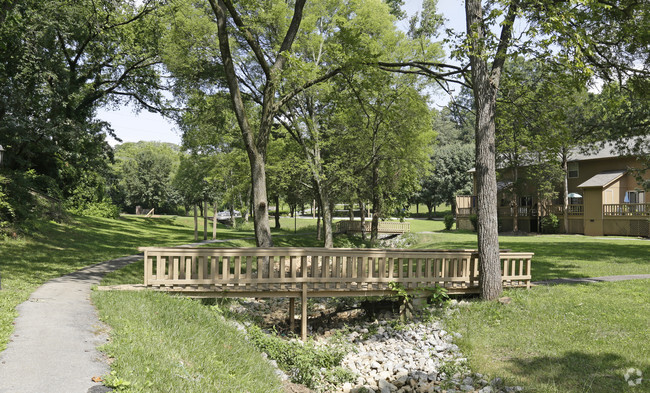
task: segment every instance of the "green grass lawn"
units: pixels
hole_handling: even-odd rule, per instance
[[[92,298],[99,310],[102,319],[112,327],[111,340],[102,349],[113,359],[111,375],[106,378],[107,384],[118,389],[128,387],[128,391],[200,393],[204,392],[261,393],[282,392],[281,385],[271,365],[263,359],[259,351],[234,327],[208,306],[204,306],[200,301],[147,291],[143,292],[94,292]]]
[[[450,330],[461,333],[462,338],[456,342],[468,357],[471,368],[476,372],[504,378],[508,385],[522,385],[525,391],[551,393],[578,392],[608,393],[613,392],[650,392],[650,382],[646,380],[638,387],[629,387],[623,378],[627,368],[640,369],[646,379],[650,372],[650,279],[624,282],[536,287],[530,290],[511,290],[504,293],[513,299],[511,304],[473,301],[469,307],[463,307],[446,322]]]
[[[575,235],[532,235],[528,236],[500,236],[499,241],[501,248],[524,252],[534,252],[532,267],[533,280],[542,280],[566,277],[594,277],[612,275],[635,274],[650,274],[650,241],[637,239],[599,238]],[[475,233],[463,231],[441,231],[431,234],[421,234],[417,248],[477,248],[477,238]]]

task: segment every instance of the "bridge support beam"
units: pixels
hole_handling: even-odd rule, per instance
[[[307,336],[307,283],[302,283],[302,294],[301,299],[302,303],[301,324],[301,339],[306,342]]]
[[[295,298],[291,297],[290,299],[289,297],[289,318],[290,330],[293,334],[295,331]]]

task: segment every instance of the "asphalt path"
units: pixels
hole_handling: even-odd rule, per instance
[[[105,357],[96,348],[108,340],[108,329],[99,321],[96,309],[90,302],[91,286],[98,284],[105,274],[141,259],[143,255],[132,255],[93,265],[67,275],[48,281],[33,292],[28,300],[17,307],[19,315],[14,322],[15,328],[7,347],[0,355],[0,393],[67,393],[108,391],[101,384],[92,381],[92,377],[106,375],[110,369]]]

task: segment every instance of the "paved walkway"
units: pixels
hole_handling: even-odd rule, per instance
[[[599,282],[611,282],[631,280],[640,279],[650,279],[650,274],[641,274],[637,275],[624,275],[608,276],[585,278],[562,278],[540,281],[534,282],[531,284],[538,285],[544,285],[567,284],[592,283]]]
[[[100,384],[92,382],[92,376],[101,376],[111,371],[104,357],[96,348],[108,339],[107,330],[99,321],[96,310],[90,302],[91,286],[99,283],[104,274],[141,259],[143,255],[132,255],[97,264],[49,281],[33,292],[28,300],[17,307],[19,315],[15,322],[15,329],[6,350],[0,353],[0,392],[5,393],[74,393],[107,391]]]

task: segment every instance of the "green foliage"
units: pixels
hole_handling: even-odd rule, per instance
[[[437,285],[433,287],[426,288],[427,298],[430,304],[441,305],[449,300],[449,296],[446,288]]]
[[[453,214],[448,214],[444,216],[444,220],[445,230],[451,230],[455,221]]]
[[[3,165],[11,170],[23,173],[32,168],[38,175],[52,179],[65,199],[85,173],[105,170],[112,151],[105,138],[113,132],[107,124],[94,118],[100,106],[132,99],[137,105],[159,100],[161,94],[157,87],[157,70],[152,67],[156,64],[154,22],[158,1],[149,1],[136,6],[133,2],[121,2],[80,0],[72,3],[65,0],[3,2],[0,12],[0,134],[6,151]],[[35,187],[40,192],[56,197],[51,190]]]
[[[140,205],[144,208],[153,208],[161,212],[171,212],[180,202],[179,196],[172,184],[172,178],[179,165],[179,157],[178,146],[159,142],[139,142],[137,143],[125,143],[116,147],[114,169],[117,179],[116,187],[113,191],[113,200],[120,203],[123,208],[133,209],[136,205]]]
[[[8,195],[7,195],[5,190],[6,186],[9,182],[9,179],[1,175],[0,176],[0,229],[4,227],[14,220],[15,216],[14,208],[12,206],[9,201]]]
[[[478,223],[478,216],[475,214],[471,214],[469,217],[473,230],[474,231],[476,232],[477,231]]]
[[[388,285],[391,290],[395,292],[395,296],[396,296],[401,299],[405,302],[407,302],[411,299],[412,295],[408,292],[402,283],[396,282],[389,282],[389,285]]]
[[[68,209],[68,211],[74,214],[82,216],[95,217],[110,218],[115,219],[119,218],[120,212],[119,208],[108,200],[105,200],[100,202],[91,202],[81,206],[73,207]]]
[[[553,214],[549,214],[540,218],[540,222],[541,228],[543,233],[557,233],[559,228],[559,220],[557,216]]]
[[[260,351],[267,353],[270,358],[276,360],[279,366],[289,374],[293,382],[303,384],[311,388],[316,388],[325,380],[343,382],[352,380],[353,376],[339,366],[348,349],[340,342],[329,343],[325,346],[317,346],[313,341],[303,342],[295,340],[288,341],[274,334],[268,334],[256,325],[252,325],[247,328],[251,340]],[[321,373],[321,369],[329,370],[323,376]]]

